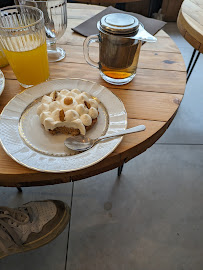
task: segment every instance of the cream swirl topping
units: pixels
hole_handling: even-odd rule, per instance
[[[57,92],[55,91],[48,95],[43,96],[40,104],[37,109],[37,113],[39,117],[42,124],[46,130],[53,130],[58,127],[65,127],[70,128],[79,129],[81,134],[85,135],[86,131],[85,127],[92,125],[92,119],[97,118],[98,114],[98,104],[97,100],[93,99],[88,93],[75,89],[70,90],[66,89],[63,89]]]

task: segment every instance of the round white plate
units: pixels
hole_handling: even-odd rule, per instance
[[[121,141],[122,137],[104,141],[97,144],[89,150],[81,153],[68,150],[64,145],[64,141],[67,136],[62,134],[56,135],[52,135],[45,131],[36,112],[39,103],[43,95],[48,94],[55,90],[58,91],[65,88],[70,90],[76,88],[82,91],[88,92],[93,97],[99,99],[99,114],[97,123],[93,127],[87,134],[88,137],[95,138],[105,134],[111,134],[126,129],[127,123],[127,114],[124,106],[121,100],[105,87],[90,81],[79,79],[68,79],[51,80],[27,89],[14,97],[5,107],[1,114],[0,125],[0,139],[3,147],[7,154],[20,164],[32,169],[45,172],[52,172],[57,173],[68,172],[86,168],[97,163],[114,151]]]
[[[0,69],[0,95],[1,95],[4,89],[5,85],[5,78],[3,73]]]

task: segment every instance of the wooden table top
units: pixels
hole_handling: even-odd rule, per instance
[[[178,27],[182,35],[194,48],[202,53],[203,53],[203,1],[201,0],[184,0],[180,9],[178,17],[177,22]]]
[[[66,58],[62,61],[57,63],[50,63],[50,79],[57,78],[81,78],[91,80],[107,87],[123,101],[128,115],[128,127],[132,127],[136,125],[142,124],[146,125],[146,130],[140,133],[125,135],[121,143],[113,153],[97,164],[88,168],[73,172],[60,174],[44,173],[32,170],[22,166],[17,163],[8,156],[0,146],[0,186],[28,186],[54,184],[78,180],[104,172],[119,166],[140,154],[155,143],[158,138],[163,134],[170,124],[175,116],[184,94],[186,82],[186,74],[185,65],[181,53],[170,37],[162,30],[156,34],[158,41],[155,43],[147,43],[143,45],[141,50],[137,74],[133,81],[126,85],[120,86],[111,85],[107,83],[101,78],[98,70],[93,68],[86,63],[83,56],[83,45],[84,37],[74,33],[71,29],[97,13],[103,10],[105,7],[80,4],[68,4],[68,27],[66,32],[59,42],[60,46],[66,50],[67,54]],[[0,97],[0,112],[10,99],[22,90],[22,88],[17,81],[13,72],[9,66],[2,69],[6,79],[6,85],[3,93]],[[93,47],[92,52],[96,55],[99,48]]]

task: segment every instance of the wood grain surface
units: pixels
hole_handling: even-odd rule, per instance
[[[95,165],[82,170],[69,173],[58,174],[38,172],[24,167],[18,164],[7,155],[0,146],[0,185],[5,186],[29,186],[55,184],[82,179],[110,170],[119,166],[136,156],[142,153],[155,143],[158,138],[164,133],[174,118],[183,97],[185,89],[186,75],[184,62],[179,50],[169,36],[162,30],[156,34],[158,41],[154,44],[144,44],[142,47],[136,76],[132,82],[126,85],[120,86],[111,85],[102,80],[97,69],[93,68],[86,63],[83,56],[83,46],[84,37],[73,32],[71,28],[75,26],[104,9],[104,7],[91,5],[79,4],[68,4],[68,27],[65,34],[59,41],[60,46],[66,50],[67,55],[65,59],[57,63],[50,63],[50,79],[71,77],[74,78],[84,78],[98,83],[107,87],[123,101],[128,115],[128,127],[141,124],[146,124],[146,131],[139,133],[126,135],[114,152],[102,161]],[[5,89],[0,98],[0,112],[10,99],[23,89],[17,81],[13,72],[9,66],[2,69],[6,79],[6,84]],[[98,57],[98,49],[96,46],[91,48],[94,57]]]
[[[201,0],[184,0],[184,2],[183,2],[178,16],[177,23],[179,30],[183,36],[194,48],[202,53],[203,53],[203,1]]]

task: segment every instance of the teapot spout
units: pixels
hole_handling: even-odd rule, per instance
[[[133,37],[130,37],[133,39],[140,40],[144,42],[156,42],[157,40],[157,38],[156,38],[146,31],[142,25],[140,24],[139,26],[139,30],[137,34]]]

